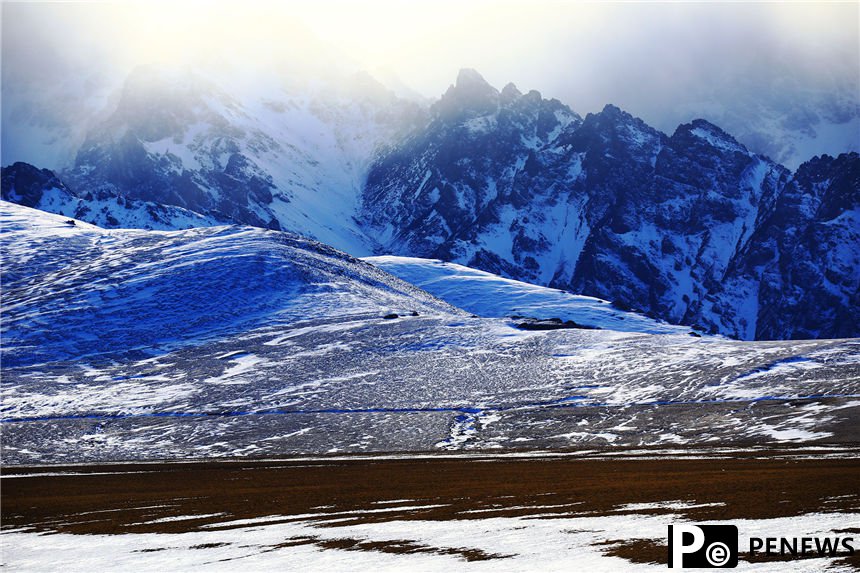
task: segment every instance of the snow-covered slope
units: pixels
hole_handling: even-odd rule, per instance
[[[572,321],[583,326],[625,332],[636,332],[658,334],[680,334],[689,332],[689,328],[673,325],[631,312],[626,312],[614,307],[607,301],[505,278],[487,272],[440,260],[390,256],[376,256],[363,259],[453,305],[483,317],[526,317],[540,319],[558,318],[564,321]]]
[[[107,230],[6,202],[0,202],[0,243],[3,255],[3,367],[111,356],[154,354],[212,338],[233,335],[261,326],[271,327],[300,321],[382,316],[389,313],[458,313],[455,309],[390,275],[327,246],[293,235],[248,227],[214,227],[172,232]]]
[[[319,243],[280,232],[246,227],[209,227],[182,231],[106,230],[7,203],[0,203],[0,247],[3,256],[2,339],[2,456],[5,463],[265,455],[343,451],[394,451],[448,449],[547,448],[642,445],[852,441],[860,409],[860,348],[857,341],[736,342],[716,337],[574,329],[541,331],[521,330],[509,319],[474,318],[389,274]]]
[[[64,180],[77,194],[101,188],[120,196],[180,206],[224,221],[297,232],[356,254],[369,254],[372,246],[352,221],[367,167],[381,147],[396,142],[401,135],[420,125],[425,114],[417,103],[398,98],[366,73],[301,81],[275,73],[247,78],[237,69],[231,74],[203,69],[176,70],[160,67],[138,67],[126,80],[113,113],[91,130],[77,155],[74,167],[61,173]]]

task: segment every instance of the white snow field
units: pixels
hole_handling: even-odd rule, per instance
[[[498,276],[491,273],[457,264],[433,259],[393,256],[375,256],[362,259],[458,307],[483,317],[495,317],[500,318],[518,316],[541,319],[558,318],[564,321],[572,320],[580,325],[624,332],[633,332],[657,334],[688,334],[690,327],[674,325],[638,314],[617,309],[607,301],[593,297],[573,294],[560,290],[531,284]]]
[[[651,540],[665,543],[666,524],[687,522],[670,503],[667,513],[649,514],[651,508],[625,510],[617,515],[542,518],[528,517],[499,517],[446,521],[401,520],[345,525],[323,514],[302,516],[273,516],[257,520],[216,523],[208,530],[179,533],[148,533],[113,535],[40,534],[22,531],[7,531],[1,536],[6,548],[3,556],[9,571],[58,571],[57,556],[62,556],[64,571],[97,571],[130,568],[136,571],[235,571],[237,566],[249,571],[419,571],[423,572],[476,571],[576,571],[601,572],[632,571],[665,571],[665,564],[635,563],[605,552],[620,540]],[[708,523],[735,525],[747,536],[840,536],[840,532],[857,525],[857,513],[815,513],[783,518],[712,521]],[[756,563],[740,562],[736,570],[784,572],[853,571],[850,565],[820,558]],[[399,554],[372,550],[339,550],[325,544],[355,539],[368,545],[398,545],[409,539],[412,547],[427,548]],[[470,551],[494,557],[483,560],[465,561],[461,553]],[[748,543],[742,542],[739,551],[748,552]],[[201,516],[188,515],[184,518],[191,521]]]
[[[324,245],[289,234],[244,227],[210,227],[171,232],[103,229],[2,202],[0,244],[3,256],[1,453],[6,464],[227,456],[264,456],[297,453],[569,448],[686,444],[856,443],[860,393],[860,340],[741,342],[706,336],[700,338],[585,298],[558,294],[558,305],[541,290],[443,265],[439,291],[427,277],[415,281],[455,302],[458,287],[482,303],[487,315],[505,314],[511,305],[619,329],[523,331],[512,320],[470,315],[385,272]],[[420,263],[419,271],[436,269],[436,263]]]

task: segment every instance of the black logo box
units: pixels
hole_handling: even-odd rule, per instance
[[[668,564],[670,568],[735,568],[738,563],[738,540],[739,536],[737,527],[732,525],[707,525],[690,524],[686,525],[669,525],[669,551]],[[696,543],[696,536],[695,529],[699,529],[700,543]],[[680,563],[675,563],[676,551],[680,559]],[[676,539],[677,533],[681,533],[680,539]],[[680,547],[675,546],[680,540]]]

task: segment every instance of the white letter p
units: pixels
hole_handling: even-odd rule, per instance
[[[685,553],[693,553],[702,548],[705,542],[705,537],[704,533],[699,527],[692,525],[669,525],[670,548],[671,547],[669,567],[673,569],[679,569],[683,567],[682,560]],[[683,539],[684,533],[690,533],[693,537],[693,542],[689,545],[683,545]]]

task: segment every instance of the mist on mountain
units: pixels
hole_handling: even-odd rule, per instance
[[[274,76],[300,82],[363,70],[385,70],[375,76],[397,93],[434,99],[443,92],[458,68],[475,67],[495,86],[512,81],[553,95],[580,113],[597,112],[610,101],[665,132],[701,116],[733,133],[742,144],[793,169],[811,156],[860,150],[860,53],[858,47],[859,4],[603,4],[487,2],[483,0],[460,5],[449,2],[292,2],[287,5],[257,3],[3,4],[3,165],[22,160],[53,169],[67,166],[73,158],[62,141],[82,142],[86,128],[110,112],[127,75],[138,65],[192,66],[218,72],[251,89]]]

